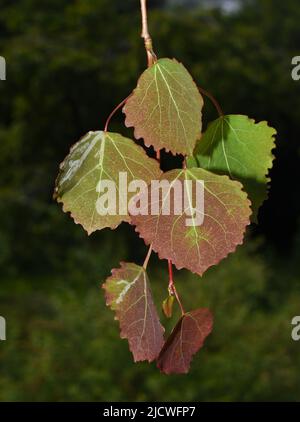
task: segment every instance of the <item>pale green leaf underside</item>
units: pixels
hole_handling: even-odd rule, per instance
[[[240,115],[230,115],[219,118],[210,124],[195,149],[194,156],[188,159],[188,167],[198,166],[217,173],[229,175],[232,179],[239,180],[243,185],[252,203],[253,216],[253,220],[256,221],[257,213],[259,208],[267,197],[267,185],[270,179],[267,176],[269,170],[272,166],[273,159],[272,150],[275,146],[275,141],[274,136],[277,132],[265,122],[256,123],[246,116]]]
[[[56,182],[55,195],[58,201],[63,203],[64,212],[70,212],[75,222],[81,224],[89,234],[106,227],[115,228],[123,221],[129,221],[129,214],[121,215],[111,215],[103,216],[98,214],[96,205],[101,193],[96,188],[102,180],[109,180],[115,182],[116,190],[117,210],[119,210],[118,186],[120,172],[126,172],[128,183],[133,180],[138,179],[144,180],[147,184],[153,179],[159,178],[161,173],[157,162],[147,156],[143,148],[137,145],[131,140],[115,133],[98,131],[88,133],[76,144],[72,147],[69,154],[60,166],[60,172]],[[128,195],[128,202],[134,193]]]
[[[192,154],[196,143],[200,136],[202,126],[201,121],[202,116],[201,112],[203,105],[203,100],[191,76],[182,64],[174,60],[164,58],[159,60],[142,74],[134,91],[132,96],[127,100],[123,110],[126,115],[125,124],[129,127],[133,126],[135,129],[134,134],[137,139],[142,138],[147,146],[152,146],[157,150],[165,148],[169,152],[181,154]]]

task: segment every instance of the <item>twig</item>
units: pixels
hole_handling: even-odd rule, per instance
[[[148,63],[148,67],[149,67],[157,61],[157,58],[153,50],[152,41],[148,28],[147,7],[147,0],[140,0],[141,5],[142,23],[142,30],[141,37],[144,39],[145,47],[147,55]]]
[[[107,132],[109,123],[110,123],[110,121],[113,116],[123,105],[129,98],[132,94],[131,94],[123,100],[120,104],[118,104],[110,114],[107,119],[105,125],[104,131]]]
[[[152,65],[157,61],[157,57],[153,50],[152,41],[148,28],[147,7],[146,0],[140,0],[141,5],[142,23],[142,31],[141,36],[144,40],[148,61],[148,68]],[[182,315],[186,314],[185,313],[174,283],[173,277],[172,264],[171,260],[168,260],[169,274],[169,284],[168,288],[170,294],[175,296],[178,303],[180,307]],[[152,250],[152,244],[151,244],[144,263],[142,268],[146,269]],[[159,162],[160,160],[160,149],[156,153],[156,157]]]
[[[198,88],[200,92],[201,93],[209,98],[212,102],[217,110],[220,117],[224,116],[223,110],[222,109],[220,105],[213,95],[211,94],[207,91],[200,87],[198,87]]]
[[[152,251],[152,243],[149,248],[148,252],[143,265],[144,270],[146,270],[148,264]],[[159,162],[160,160],[160,151],[159,149],[156,153],[156,157]]]
[[[148,264],[152,251],[152,244],[151,244],[148,250],[148,251],[147,255],[143,264],[143,269],[146,270]]]

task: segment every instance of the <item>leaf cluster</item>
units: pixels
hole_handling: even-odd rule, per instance
[[[267,196],[268,172],[272,165],[275,131],[264,122],[257,123],[246,116],[234,115],[221,116],[209,125],[205,132],[202,128],[202,110],[204,102],[200,92],[186,68],[174,59],[159,59],[141,75],[133,92],[126,100],[123,110],[126,116],[125,125],[134,128],[135,139],[142,138],[146,147],[153,147],[157,153],[157,160],[149,157],[143,148],[130,139],[108,131],[106,126],[104,131],[89,132],[75,145],[61,165],[55,188],[55,196],[63,205],[64,211],[70,212],[75,222],[81,224],[88,234],[106,227],[114,229],[123,221],[131,223],[142,238],[160,257],[174,264],[178,269],[185,268],[201,276],[210,267],[217,264],[241,244],[252,213],[254,222],[259,208]],[[213,318],[209,309],[201,308],[185,313],[178,297],[172,278],[169,284],[169,298],[175,296],[181,306],[182,316],[168,338],[164,341],[164,329],[161,324],[152,297],[146,269],[148,260],[141,266],[131,263],[122,263],[120,268],[114,270],[104,285],[107,303],[115,312],[120,324],[122,338],[127,338],[135,361],[146,360],[157,360],[158,367],[165,373],[187,373],[192,357],[202,346],[213,325]],[[97,213],[97,204],[100,198],[99,184],[106,179],[117,183],[119,173],[127,173],[128,180],[141,179],[147,187],[154,180],[168,180],[169,188],[162,198],[157,191],[159,202],[157,215],[134,215],[127,210],[133,195],[118,196],[118,206],[122,208],[122,213],[104,216]],[[196,225],[192,196],[188,195],[186,207],[180,215],[176,214],[173,206],[168,216],[162,212],[165,200],[175,201],[171,191],[176,181],[200,181],[204,183],[205,208],[203,212],[203,224]],[[159,166],[159,155],[162,150],[183,156],[183,168],[162,173]],[[163,309],[169,318],[172,314],[173,300],[168,299],[163,302]],[[138,198],[141,204],[148,198],[148,189],[140,189]],[[185,213],[192,216],[190,225],[185,225]],[[153,204],[149,199],[148,204],[150,210]]]

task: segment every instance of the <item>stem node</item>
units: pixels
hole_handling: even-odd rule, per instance
[[[148,68],[152,65],[157,61],[157,57],[153,50],[152,38],[151,37],[149,33],[148,27],[147,8],[146,0],[140,0],[141,5],[142,23],[142,31],[141,36],[144,40],[145,48],[147,54],[148,62]]]

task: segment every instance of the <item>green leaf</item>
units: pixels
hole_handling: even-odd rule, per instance
[[[201,275],[211,266],[217,264],[222,259],[235,250],[237,245],[242,244],[246,227],[249,223],[249,218],[251,213],[249,201],[239,182],[230,180],[227,176],[220,176],[198,168],[182,170],[173,170],[163,174],[161,178],[164,182],[164,189],[157,185],[137,196],[142,204],[148,202],[148,210],[144,214],[131,217],[132,224],[136,225],[136,229],[147,244],[152,244],[153,250],[157,252],[161,259],[170,259],[178,269],[185,268]],[[179,185],[183,186],[190,181],[194,182],[190,191],[186,189],[187,195],[180,212],[177,208],[179,204]],[[204,186],[204,208],[200,208],[203,202],[197,189],[197,181]],[[152,208],[157,203],[158,211],[153,212]],[[195,214],[195,208],[199,211]],[[186,196],[182,192],[182,197]]]
[[[172,317],[173,309],[174,300],[174,296],[169,295],[166,299],[165,298],[162,304],[162,308],[164,313],[167,318],[171,318]]]
[[[64,212],[70,212],[75,222],[81,224],[88,233],[108,227],[114,229],[123,221],[129,221],[128,208],[128,202],[135,193],[128,193],[127,198],[121,195],[119,201],[119,173],[126,173],[128,185],[132,180],[138,179],[143,180],[148,184],[151,180],[159,177],[161,173],[157,161],[148,157],[142,147],[136,145],[133,141],[115,133],[98,131],[88,133],[76,144],[72,147],[69,154],[60,166],[60,171],[58,176],[54,195],[58,202],[62,202]],[[97,209],[101,195],[99,187],[104,180],[115,182],[116,190],[116,210],[115,215],[100,215]]]
[[[267,176],[267,174],[272,165],[274,157],[271,152],[275,145],[274,135],[276,134],[276,130],[268,126],[266,122],[257,123],[246,116],[238,115],[227,115],[219,118],[208,126],[207,130],[197,145],[194,153],[194,157],[188,159],[188,166],[193,167],[198,166],[217,173],[229,175],[232,179],[240,181],[247,192],[252,203],[253,217],[254,221],[256,221],[258,210],[267,197],[267,185],[270,180]]]
[[[182,64],[174,60],[165,58],[159,60],[142,74],[134,91],[132,96],[127,100],[123,110],[126,115],[125,125],[129,127],[133,126],[135,129],[134,134],[137,139],[142,138],[147,146],[152,146],[157,150],[164,148],[168,151],[179,154],[192,154],[197,140],[200,136],[202,127],[201,120],[202,116],[201,112],[203,105],[203,100],[191,76]]]
[[[140,361],[147,360],[151,362],[157,357],[163,345],[164,341],[163,337],[164,329],[160,323],[158,315],[151,294],[148,278],[144,268],[135,264],[122,262],[121,268],[112,270],[112,276],[108,278],[103,286],[106,292],[106,302],[116,313],[116,319],[120,320],[121,338],[127,338],[128,340],[130,349],[133,354],[135,361]]]

